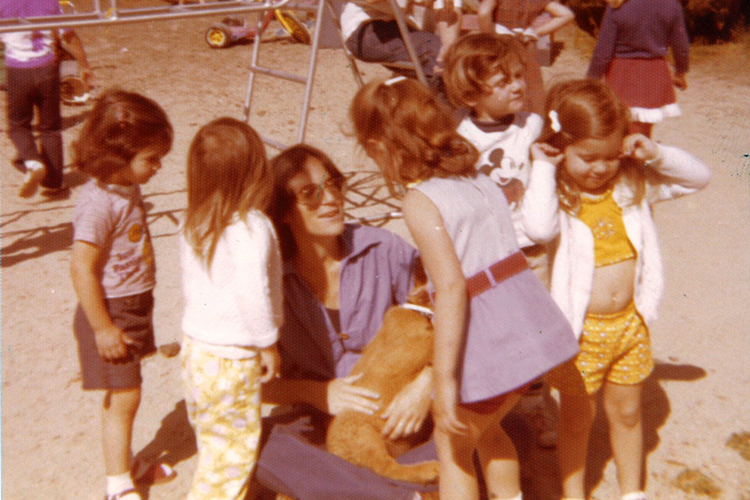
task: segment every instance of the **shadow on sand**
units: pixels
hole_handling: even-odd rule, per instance
[[[515,444],[520,458],[523,495],[525,500],[558,500],[562,497],[561,482],[557,462],[556,451],[552,449],[543,449],[536,445],[534,435],[528,423],[519,415],[512,413],[502,422]],[[660,440],[658,431],[668,419],[671,409],[668,396],[660,381],[694,381],[706,376],[706,371],[702,368],[691,365],[670,364],[657,361],[654,371],[644,384],[643,407],[644,447],[646,459],[658,447]],[[599,398],[596,418],[592,428],[587,466],[586,485],[589,492],[596,488],[603,479],[605,468],[613,456],[609,441],[609,427]]]

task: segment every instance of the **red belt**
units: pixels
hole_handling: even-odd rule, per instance
[[[470,299],[475,297],[492,288],[499,283],[529,268],[527,261],[523,253],[519,251],[466,279],[467,291]]]

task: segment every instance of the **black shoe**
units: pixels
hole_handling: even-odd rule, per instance
[[[57,199],[68,198],[70,194],[70,188],[65,182],[56,188],[43,188],[39,195],[52,199]]]

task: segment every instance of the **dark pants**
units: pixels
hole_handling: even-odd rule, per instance
[[[390,62],[411,62],[396,20],[390,21],[375,20],[361,24],[347,40],[346,45],[355,58],[368,62],[382,63],[386,64]],[[442,78],[434,72],[441,45],[440,38],[434,33],[427,31],[420,31],[409,28],[412,43],[422,66],[429,86],[434,89],[439,89],[442,84]]]
[[[271,416],[263,419],[263,430],[264,440],[256,471],[256,478],[260,485],[277,493],[281,493],[300,500],[412,500],[416,492],[435,492],[438,485],[419,485],[385,478],[366,468],[357,466],[329,453],[325,449],[326,432],[331,417],[315,410],[289,413],[281,416]],[[400,456],[398,462],[404,464],[413,464],[426,461],[437,460],[437,452],[434,441],[430,439]],[[431,434],[432,424],[423,427],[425,441]]]
[[[60,112],[60,87],[58,66],[57,63],[38,68],[7,68],[9,135],[17,151],[18,160],[15,164],[18,169],[25,173],[24,160],[39,160],[46,168],[46,176],[41,185],[47,188],[60,188],[63,180],[63,161],[62,120]],[[40,149],[37,145],[32,124],[35,108],[38,109],[38,128]]]

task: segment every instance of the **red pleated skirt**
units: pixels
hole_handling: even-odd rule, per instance
[[[610,64],[606,77],[606,82],[631,109],[633,116],[633,120],[649,123],[656,123],[669,116],[679,116],[680,110],[676,103],[676,98],[669,66],[665,58],[614,58]]]

